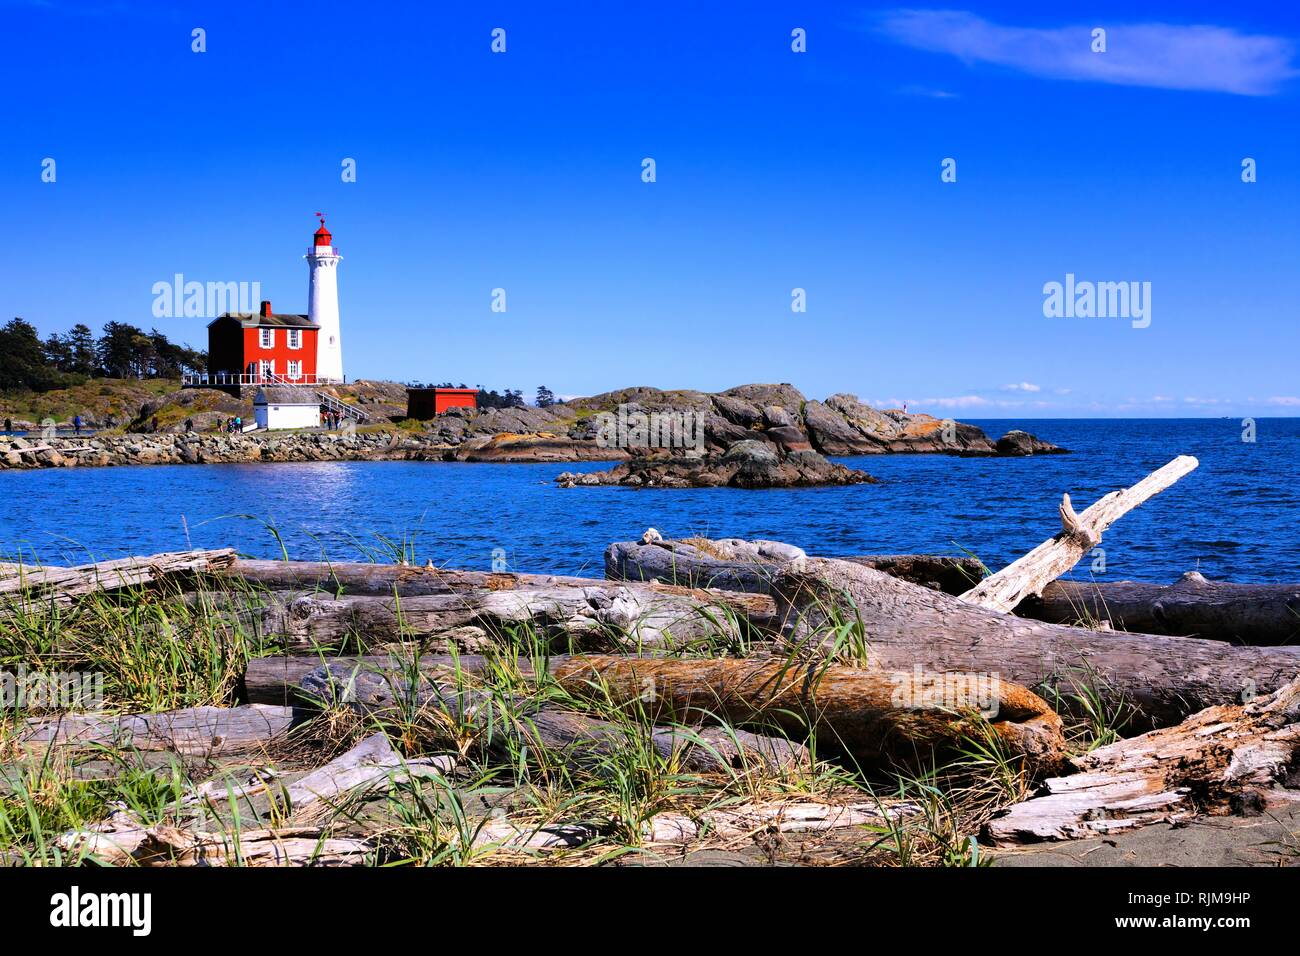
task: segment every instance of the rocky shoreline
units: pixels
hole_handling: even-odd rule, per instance
[[[53,437],[0,435],[0,470],[50,467],[353,460],[402,460],[533,463],[589,461],[629,462],[629,467],[611,479],[583,479],[582,484],[608,483],[645,484],[742,484],[760,470],[753,455],[776,459],[779,467],[767,468],[773,481],[790,485],[862,481],[839,472],[824,457],[898,453],[933,453],[966,456],[1016,456],[1060,453],[1065,451],[1024,432],[1011,432],[995,441],[976,426],[920,414],[875,409],[848,395],[833,395],[824,402],[810,401],[790,385],[744,385],[717,394],[638,387],[541,408],[453,409],[429,422],[387,421],[350,434],[318,431],[230,434],[168,426],[157,431]],[[724,460],[739,443],[753,451],[749,467],[733,470]],[[177,417],[163,409],[163,420]],[[186,399],[202,390],[187,390]]]

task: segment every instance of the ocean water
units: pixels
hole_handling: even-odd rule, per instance
[[[1133,483],[1180,453],[1198,456],[1200,468],[1119,521],[1104,537],[1105,579],[1171,581],[1187,569],[1235,581],[1283,581],[1300,579],[1300,419],[1258,419],[1256,442],[1244,442],[1241,419],[975,421],[993,436],[1020,426],[1075,453],[1023,459],[965,459],[947,456],[903,455],[840,459],[882,478],[881,484],[796,490],[557,488],[551,480],[562,471],[597,470],[603,464],[509,465],[401,462],[129,467],[0,472],[0,555],[66,563],[192,547],[232,546],[249,556],[311,558],[392,560],[393,549],[405,546],[441,566],[488,570],[497,556],[517,571],[601,575],[603,550],[610,541],[636,539],[649,526],[668,536],[759,537],[791,542],[819,555],[922,552],[976,555],[996,570],[1059,530],[1057,503],[1066,491],[1080,511],[1102,494]],[[1076,576],[1091,575],[1091,557],[1076,569]]]

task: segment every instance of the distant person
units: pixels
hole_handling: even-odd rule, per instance
[[[184,425],[185,432],[188,434],[193,432],[194,426],[192,418],[186,418]]]
[[[10,418],[6,417],[4,421],[4,428],[6,432],[13,432],[13,424]]]
[[[73,423],[74,427],[74,434],[78,436],[80,435],[82,424],[82,419],[79,414],[74,417]]]
[[[234,420],[234,429],[236,433],[242,433],[242,416],[236,416]]]
[[[157,433],[159,429],[158,416],[154,415],[151,420],[151,430],[153,433]]]

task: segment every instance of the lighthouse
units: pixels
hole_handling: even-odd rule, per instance
[[[343,382],[343,369],[337,283],[337,266],[342,258],[333,244],[331,233],[326,229],[323,214],[316,213],[321,222],[306,256],[309,267],[308,319],[318,326],[316,371],[318,382]]]

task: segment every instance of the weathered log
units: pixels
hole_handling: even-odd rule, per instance
[[[490,748],[500,749],[510,736],[521,738],[540,750],[581,762],[600,759],[629,745],[627,728],[550,704],[542,704],[513,695],[497,695],[448,683],[449,671],[435,666],[421,671],[420,685],[412,691],[407,674],[393,671],[393,664],[367,667],[334,660],[300,677],[296,687],[304,697],[325,705],[345,705],[366,714],[381,714],[393,710],[399,701],[418,709],[434,708],[467,727]],[[650,728],[649,742],[664,759],[677,758],[679,767],[687,772],[716,773],[761,766],[773,769],[812,765],[808,751],[800,744],[738,730],[716,728]]]
[[[344,754],[281,789],[280,796],[286,809],[294,813],[323,800],[331,801],[341,796],[372,789],[380,784],[390,785],[417,777],[442,775],[455,768],[456,760],[450,755],[405,759],[397,752],[385,734],[376,732]],[[182,803],[186,806],[200,804],[216,806],[223,803],[235,802],[274,790],[279,778],[259,773],[249,784],[217,779],[202,783]]]
[[[810,832],[864,826],[882,826],[893,820],[914,814],[918,809],[914,804],[903,802],[887,804],[870,800],[838,804],[817,801],[789,801],[744,802],[731,806],[704,809],[693,813],[671,811],[657,814],[645,822],[640,830],[646,843],[684,845],[708,838],[733,838],[759,832]],[[520,850],[558,850],[580,847],[605,836],[605,829],[594,824],[577,822],[526,825],[507,820],[489,820],[475,832],[473,843],[477,849],[493,847]]]
[[[765,540],[711,539],[662,540],[651,535],[648,540],[637,542],[615,542],[605,551],[605,574],[608,579],[638,582],[657,582],[692,587],[769,594],[776,569],[786,562],[805,555],[802,550],[793,546]],[[967,591],[982,575],[982,565],[970,558],[956,558],[938,555],[863,555],[843,558],[915,583],[957,594]]]
[[[961,596],[969,603],[1001,612],[1010,612],[1027,596],[1041,593],[1045,586],[1076,565],[1083,556],[1100,542],[1102,533],[1121,517],[1196,468],[1199,462],[1193,456],[1180,456],[1131,487],[1110,493],[1079,514],[1074,513],[1068,493],[1064,495],[1059,508],[1063,530],[1008,566],[984,579]]]
[[[401,596],[407,597],[505,591],[535,591],[550,592],[560,589],[609,588],[608,580],[583,577],[505,572],[489,572],[361,563],[292,562],[240,559],[224,575],[267,590],[321,591],[337,595]],[[627,581],[623,586],[672,598],[692,599],[698,603],[726,607],[761,627],[771,624],[772,604],[754,594],[714,588],[707,591],[668,583]]]
[[[1273,799],[1292,803],[1300,797],[1297,761],[1300,756],[1300,677],[1270,694],[1247,703],[1216,706],[1199,712],[1180,724],[1105,746],[1071,760],[1072,775],[1047,780],[1032,797],[1010,808],[987,825],[988,835],[998,844],[1061,840],[1108,834],[1164,820],[1175,822],[1200,814],[1221,814],[1237,810],[1257,812]]]
[[[442,595],[481,590],[515,590],[546,589],[564,586],[582,587],[600,583],[597,579],[568,576],[471,571],[406,565],[353,562],[317,562],[250,559],[240,558],[222,573],[222,577],[239,579],[269,590],[323,591],[335,594],[390,596]]]
[[[779,727],[788,738],[800,739],[816,728],[823,742],[846,746],[865,759],[876,759],[886,752],[902,753],[941,748],[972,732],[971,711],[983,711],[1010,744],[1041,764],[1050,765],[1060,752],[1059,719],[1040,698],[1013,684],[979,675],[873,672],[839,665],[792,663],[781,660],[720,660],[662,659],[582,655],[553,657],[541,663],[569,694],[603,703],[642,701],[685,724],[750,724],[756,728]],[[285,656],[251,660],[244,680],[247,700],[304,701],[296,686],[323,700],[333,699],[338,690],[326,691],[319,661],[303,657]],[[418,670],[437,684],[454,678],[453,668],[467,674],[485,674],[491,659],[478,656],[425,655],[419,659]],[[405,674],[409,668],[387,657],[329,659],[333,684],[344,687],[353,674]],[[775,745],[746,737],[740,743],[762,754]],[[532,673],[530,662],[519,661],[521,673]],[[373,677],[364,679],[365,689],[378,687]]]
[[[132,557],[73,567],[23,568],[0,578],[0,604],[67,606],[86,595],[99,591],[114,590],[157,582],[172,576],[219,572],[235,563],[235,552],[231,549],[166,553],[143,557]]]
[[[787,832],[812,832],[861,826],[883,826],[894,820],[919,813],[917,805],[904,801],[890,803],[863,801],[844,804],[834,804],[817,801],[772,801],[747,803],[705,810],[694,814],[667,812],[653,816],[643,828],[643,836],[651,843],[684,844],[708,837],[734,837],[764,831]]]
[[[227,708],[199,707],[136,715],[66,714],[51,718],[30,718],[14,737],[14,742],[25,749],[44,749],[54,746],[71,748],[98,746],[144,750],[168,750],[190,755],[213,755],[263,746],[287,733],[297,719],[294,707],[252,704]]]
[[[678,647],[700,640],[740,641],[747,623],[704,592],[673,593],[596,581],[591,586],[520,590],[478,590],[459,593],[397,597],[358,595],[331,596],[321,593],[265,592],[257,594],[203,595],[196,597],[218,610],[229,610],[252,623],[259,635],[282,642],[286,648],[305,652],[339,646],[359,638],[366,645],[437,638],[457,629],[474,627],[497,636],[514,626],[531,625],[544,637],[562,647],[597,648]],[[764,604],[770,624],[770,602],[753,601],[751,595],[739,595],[752,605]]]
[[[1100,583],[1094,582],[1057,581],[1048,585],[1041,596],[1027,598],[1015,611],[1019,615],[1053,623],[1108,622],[1114,629],[1180,636],[1193,636],[1250,645],[1281,645],[1295,642],[1300,636],[1300,584],[1238,584],[1208,580],[1197,572],[1188,572],[1170,586],[1129,581]]]
[[[251,867],[286,866],[341,866],[364,865],[375,859],[375,848],[369,840],[352,838],[330,838],[320,828],[306,827],[248,830],[235,833],[201,832],[163,825],[143,828],[126,824],[113,828],[111,824],[65,834],[59,841],[68,850],[115,865],[166,866],[247,866]]]
[[[724,721],[735,724],[776,726],[792,738],[815,732],[820,741],[841,748],[862,761],[889,756],[905,758],[956,746],[980,733],[976,712],[982,713],[1011,753],[1024,757],[1031,771],[1050,769],[1060,764],[1064,747],[1060,719],[1040,697],[1013,683],[977,675],[871,671],[837,664],[776,659],[659,659],[582,655],[554,663],[550,674],[568,693],[625,704],[638,701],[655,715],[668,715],[681,722]]]
[[[248,703],[280,704],[285,705],[308,702],[297,689],[304,677],[324,664],[345,668],[348,672],[405,673],[410,669],[410,659],[389,654],[378,655],[336,656],[281,655],[256,658],[249,661],[244,677],[241,699]],[[480,677],[490,673],[494,658],[483,655],[424,654],[419,656],[417,669],[431,679],[445,683],[456,682],[458,673]],[[511,663],[522,676],[534,675],[532,658],[522,657]],[[564,659],[563,655],[550,658],[551,663]]]
[[[1133,730],[1176,723],[1197,709],[1239,701],[1244,693],[1275,691],[1300,671],[1300,647],[1239,647],[1201,639],[1094,630],[1038,622],[986,609],[849,562],[810,558],[787,567],[777,577],[774,595],[789,643],[812,654],[827,637],[828,628],[855,621],[867,645],[872,666],[888,669],[919,667],[928,671],[959,671],[994,675],[1032,688],[1044,684],[1068,694],[1079,687],[1091,687],[1115,710],[1137,708]]]

